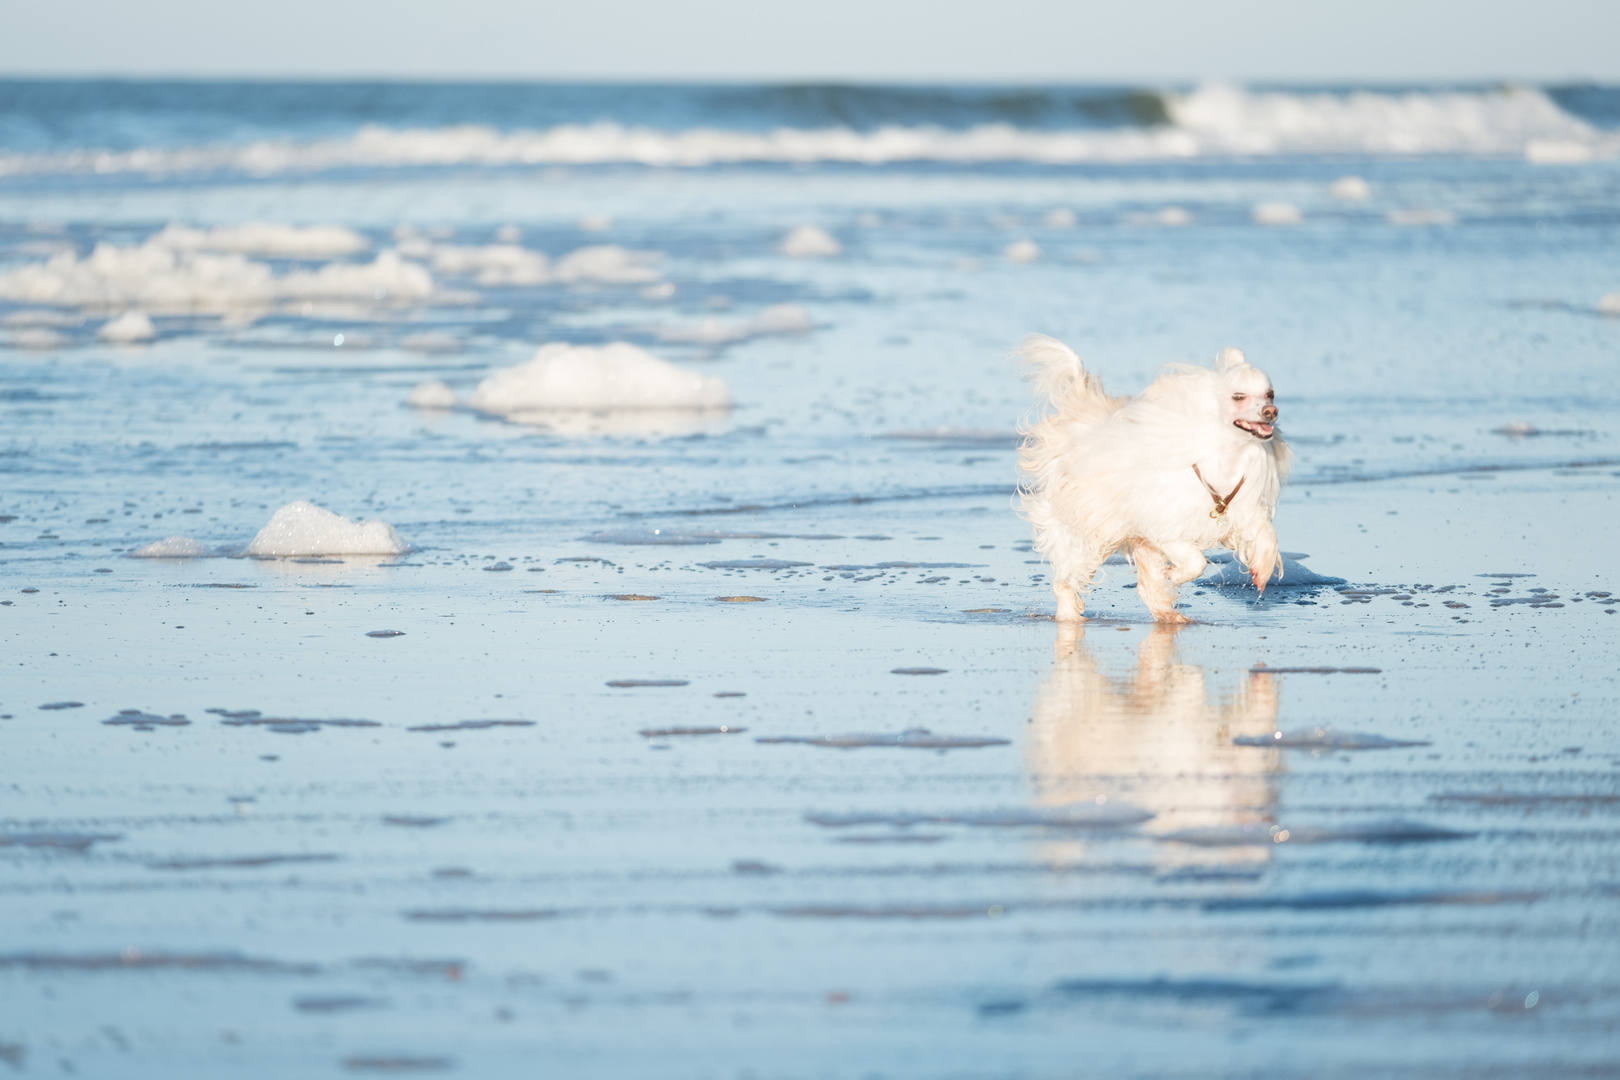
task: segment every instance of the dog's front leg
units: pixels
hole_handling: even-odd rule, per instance
[[[1168,573],[1169,581],[1178,586],[1193,580],[1203,574],[1208,565],[1202,549],[1197,545],[1190,542],[1180,541],[1160,545],[1163,552],[1172,564]]]
[[[1269,520],[1264,520],[1252,526],[1238,551],[1248,568],[1252,580],[1259,593],[1263,594],[1274,575],[1280,576],[1283,569],[1275,528]]]

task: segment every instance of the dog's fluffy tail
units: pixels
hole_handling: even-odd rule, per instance
[[[1024,362],[1026,374],[1038,398],[1051,412],[1064,419],[1074,420],[1099,418],[1111,410],[1111,400],[1104,391],[1100,378],[1086,371],[1079,356],[1065,344],[1046,335],[1032,334],[1024,339],[1017,352]]]

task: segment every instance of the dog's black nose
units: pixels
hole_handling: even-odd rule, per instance
[[[1262,419],[1268,423],[1274,421],[1278,415],[1278,409],[1274,406],[1268,405],[1262,408],[1261,413]]]

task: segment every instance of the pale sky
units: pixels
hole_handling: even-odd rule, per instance
[[[821,0],[788,4],[757,0],[455,0],[10,0],[0,35],[0,75],[278,76],[589,80],[815,80],[1023,82],[1194,81],[1205,78],[1309,82],[1364,81],[1590,80],[1620,82],[1620,3],[1615,0],[1121,0]]]

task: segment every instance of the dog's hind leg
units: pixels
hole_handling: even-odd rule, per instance
[[[1084,620],[1084,603],[1078,589],[1065,580],[1054,580],[1053,587],[1057,604],[1055,620],[1061,623],[1076,623]]]
[[[1088,554],[1075,564],[1063,564],[1053,563],[1053,587],[1057,602],[1056,621],[1069,623],[1085,621],[1084,612],[1084,592],[1090,585],[1097,571],[1107,557]]]
[[[1172,581],[1172,564],[1157,547],[1142,541],[1134,541],[1131,545],[1132,557],[1137,569],[1137,593],[1157,621],[1164,623],[1186,623],[1192,620],[1174,609],[1179,583]]]

